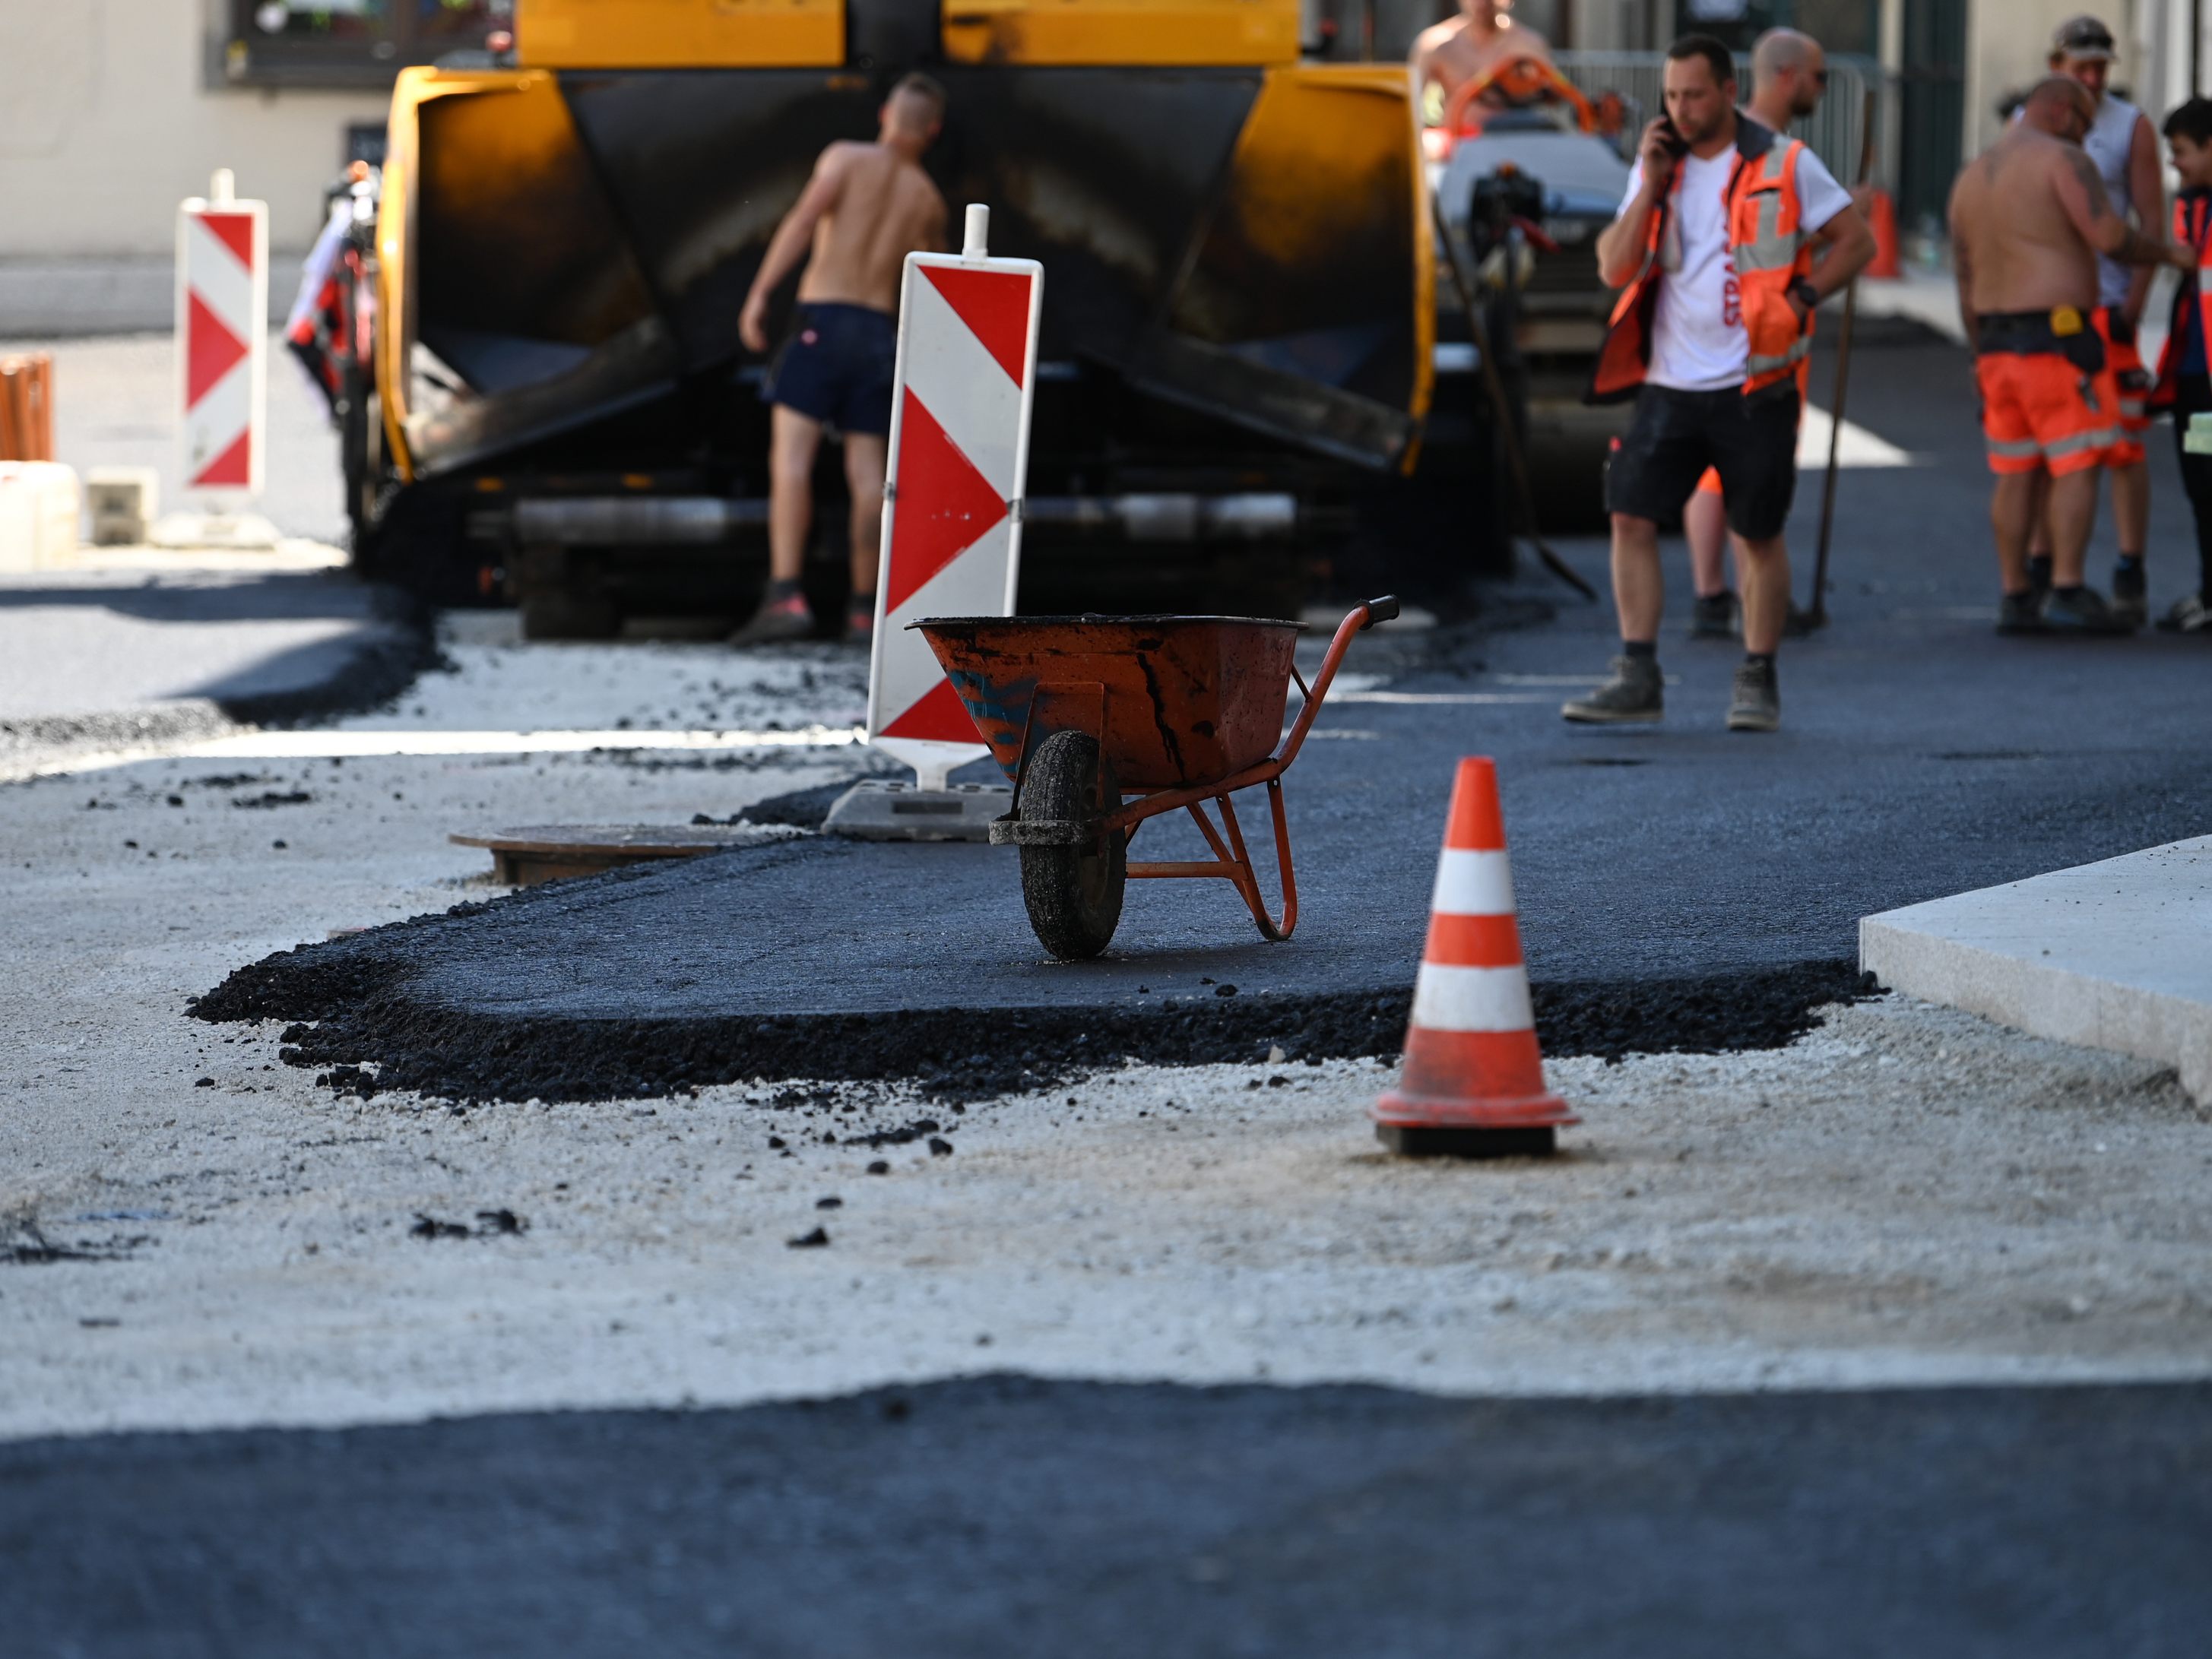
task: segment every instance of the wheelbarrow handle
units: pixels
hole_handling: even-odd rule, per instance
[[[1368,601],[1364,607],[1365,619],[1361,624],[1361,631],[1383,623],[1396,619],[1401,614],[1401,603],[1395,596],[1385,595]]]
[[[1336,629],[1304,705],[1291,727],[1276,751],[1275,763],[1286,768],[1297,754],[1354,635],[1377,623],[1390,620],[1400,614],[1400,604],[1395,597],[1386,596],[1364,603],[1347,614]]]

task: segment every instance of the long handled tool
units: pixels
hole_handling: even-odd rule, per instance
[[[1435,233],[1443,251],[1455,287],[1467,316],[1482,380],[1502,436],[1525,535],[1547,568],[1593,603],[1599,598],[1595,590],[1548,547],[1538,531],[1534,500],[1515,416],[1497,366],[1487,329],[1440,205],[1432,193],[1430,198]]]
[[[1857,281],[1856,276],[1846,289],[1844,315],[1838,336],[1836,380],[1832,400],[1831,435],[1815,566],[1814,590],[1812,603],[1802,621],[1808,631],[1826,625],[1826,598],[1836,493],[1838,478],[1840,443],[1844,429],[1856,314]],[[1870,86],[1865,93],[1863,117],[1863,147],[1858,183],[1863,189],[1870,180],[1875,150],[1875,93]]]

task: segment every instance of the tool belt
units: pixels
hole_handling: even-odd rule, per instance
[[[2094,377],[2104,370],[2106,360],[2103,341],[2083,311],[2069,305],[2045,311],[1983,314],[1978,318],[1977,348],[1980,355],[2061,356],[2085,375]]]

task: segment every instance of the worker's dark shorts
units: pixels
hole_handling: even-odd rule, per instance
[[[842,432],[887,435],[890,431],[896,339],[895,319],[872,307],[842,303],[809,303],[798,308],[792,334],[776,356],[763,390],[763,399],[833,426]]]
[[[1794,501],[1800,409],[1796,384],[1789,379],[1747,396],[1738,388],[1692,392],[1648,385],[1640,391],[1631,428],[1612,453],[1606,481],[1609,512],[1674,524],[1709,465],[1719,473],[1729,527],[1747,540],[1763,540],[1781,534]]]

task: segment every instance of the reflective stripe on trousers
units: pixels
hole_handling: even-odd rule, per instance
[[[2088,449],[2110,447],[2120,441],[2120,433],[2115,428],[2107,428],[2076,434],[2046,445],[2034,440],[2010,441],[1988,440],[1988,453],[2003,459],[2063,459]]]

